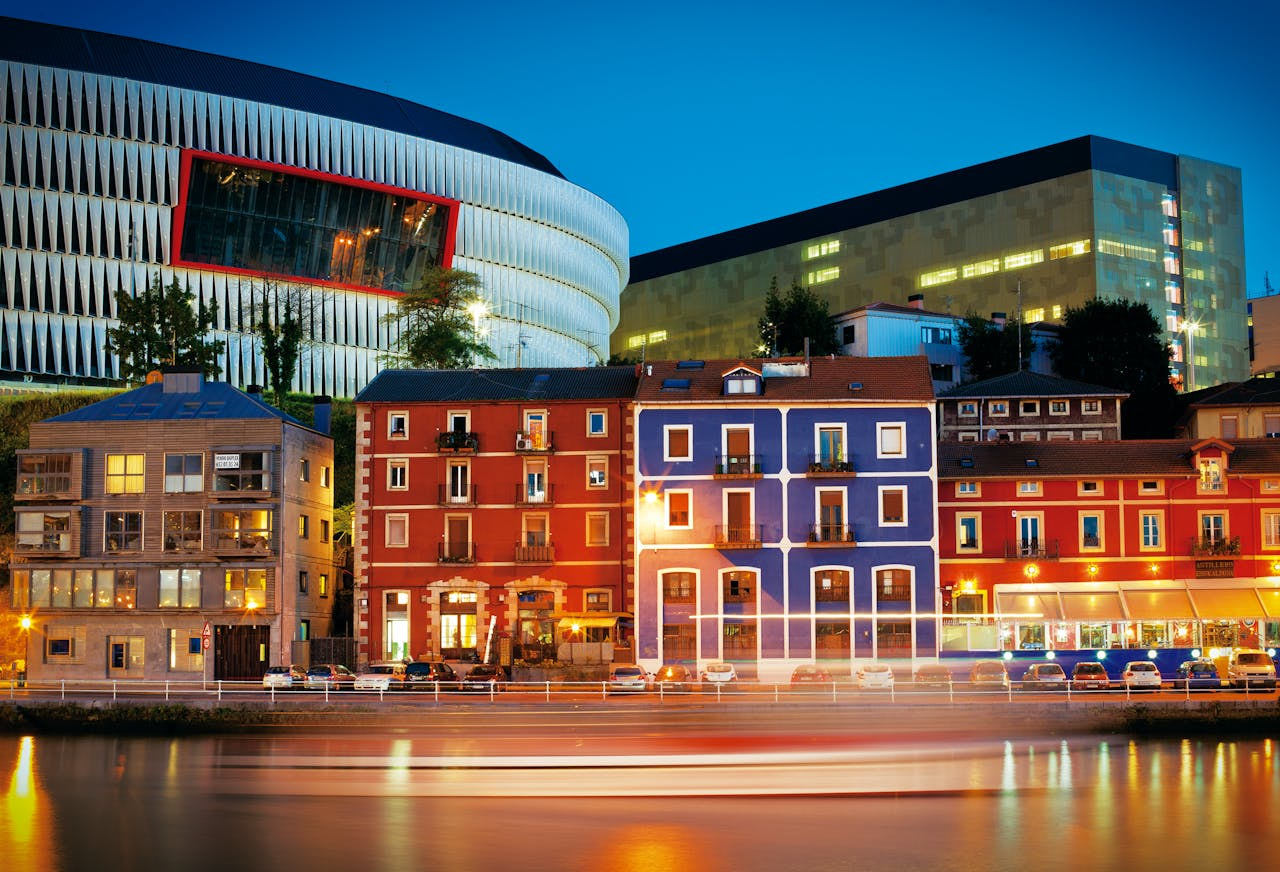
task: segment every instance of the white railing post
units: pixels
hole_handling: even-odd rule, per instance
[[[66,698],[66,682],[64,678],[61,683],[61,698],[64,702]]]
[[[545,698],[549,703],[551,696],[551,683],[548,679],[545,683]]]
[[[217,680],[217,700],[220,701],[222,700],[223,680]]]
[[[117,698],[118,682],[119,681],[113,680],[112,685],[112,700],[116,702]]]
[[[169,684],[170,684],[168,680],[166,680],[165,685],[165,699],[167,703],[170,698],[170,693]]]

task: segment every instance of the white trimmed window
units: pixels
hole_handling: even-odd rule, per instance
[[[664,461],[687,461],[692,460],[692,428],[688,425],[664,425]]]
[[[409,518],[407,514],[388,514],[385,520],[385,541],[386,547],[408,547],[408,534]]]
[[[388,415],[388,437],[392,439],[408,439],[408,414],[404,411],[398,412],[390,412]]]
[[[388,476],[387,481],[387,487],[391,490],[405,490],[408,486],[407,481],[408,463],[408,459],[390,459],[387,463]]]
[[[899,422],[892,423],[877,423],[877,457],[884,458],[902,458],[906,457],[905,440],[905,423]]]

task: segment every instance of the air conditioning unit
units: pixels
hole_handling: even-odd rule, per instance
[[[532,450],[534,446],[533,440],[527,437],[521,436],[516,436],[516,450]]]

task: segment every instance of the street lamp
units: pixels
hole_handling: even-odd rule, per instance
[[[1201,325],[1201,321],[1197,320],[1182,318],[1178,332],[1184,332],[1187,337],[1187,392],[1194,391],[1194,335]]]
[[[466,310],[472,319],[473,323],[473,338],[478,344],[481,334],[481,320],[488,315],[488,308],[484,301],[478,299],[473,301],[466,306]],[[473,357],[473,365],[478,365],[478,354]]]

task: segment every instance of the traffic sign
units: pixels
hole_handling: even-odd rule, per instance
[[[201,637],[203,650],[207,651],[211,648],[212,635],[210,622],[206,621],[203,627]]]

